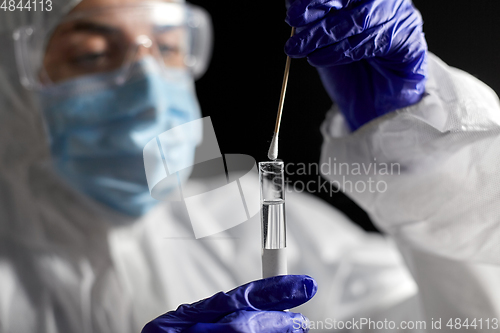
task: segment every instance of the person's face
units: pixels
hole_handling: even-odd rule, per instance
[[[140,5],[141,0],[83,0],[67,16],[76,18],[64,21],[56,28],[49,41],[43,62],[45,73],[52,82],[56,83],[64,80],[89,74],[109,72],[120,68],[125,64],[138,60],[147,55],[151,55],[164,62],[167,66],[176,67],[184,67],[185,43],[185,32],[183,28],[162,27],[153,23],[154,14],[151,10],[138,8],[126,9],[128,5]],[[105,9],[112,6],[113,10]]]

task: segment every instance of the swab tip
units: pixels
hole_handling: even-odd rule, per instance
[[[275,133],[272,140],[268,153],[268,158],[273,161],[277,159],[278,155],[278,135],[279,134]]]

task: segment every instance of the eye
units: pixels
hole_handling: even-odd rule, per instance
[[[92,70],[96,67],[101,67],[107,65],[110,61],[110,59],[113,48],[112,40],[106,36],[90,33],[84,33],[81,32],[72,34],[68,43],[70,47],[70,50],[68,59],[72,65],[87,70]]]
[[[171,45],[167,44],[159,44],[159,47],[160,51],[163,55],[176,54],[180,52],[180,50],[178,46]]]
[[[94,53],[88,53],[80,55],[77,55],[73,60],[75,64],[80,65],[87,65],[98,64],[104,60],[105,60],[108,55],[106,52],[96,52]]]

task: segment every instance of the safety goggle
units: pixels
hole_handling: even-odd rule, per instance
[[[111,77],[118,84],[124,83],[133,64],[145,55],[153,56],[167,74],[169,68],[188,69],[196,79],[201,77],[207,68],[212,46],[212,28],[209,14],[200,7],[188,4],[158,2],[102,8],[68,14],[54,29],[34,26],[21,27],[14,32],[16,56],[21,82],[26,88],[37,89],[67,80],[89,75],[103,73],[117,73]]]

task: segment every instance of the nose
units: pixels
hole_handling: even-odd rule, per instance
[[[139,60],[146,56],[150,55],[154,55],[153,52],[153,42],[148,36],[144,35],[141,35],[136,38],[137,51],[135,60]]]
[[[116,83],[120,85],[124,83],[129,77],[132,73],[132,69],[134,64],[146,57],[151,56],[156,59],[157,63],[161,65],[160,61],[162,61],[158,59],[158,52],[154,43],[147,35],[140,35],[135,38],[135,49],[131,55],[127,57],[126,62],[123,73],[118,77],[116,79]]]

